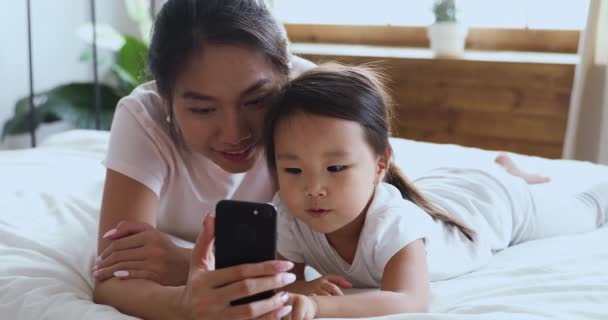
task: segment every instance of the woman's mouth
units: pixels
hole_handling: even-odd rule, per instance
[[[239,149],[241,150],[227,151],[219,151],[220,153],[226,160],[234,162],[240,162],[245,160],[248,159],[252,152],[255,148],[256,144],[253,144],[245,148]]]
[[[311,216],[317,218],[323,217],[330,213],[331,211],[332,210],[324,209],[310,209],[306,211]]]

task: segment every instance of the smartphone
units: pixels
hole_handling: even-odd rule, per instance
[[[215,233],[215,263],[217,269],[243,264],[261,262],[276,259],[277,217],[277,211],[273,204],[267,203],[250,202],[231,200],[221,200],[216,204]],[[244,304],[269,298],[276,293],[272,290],[230,302],[233,305]]]

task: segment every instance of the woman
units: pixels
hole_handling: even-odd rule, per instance
[[[269,99],[297,68],[311,65],[298,59],[291,68],[284,31],[274,19],[261,0],[168,0],[159,13],[154,28],[149,54],[149,67],[155,81],[141,86],[118,104],[113,124],[106,164],[107,170],[99,228],[98,256],[93,271],[96,281],[94,296],[95,302],[113,306],[124,313],[148,319],[163,318],[218,319],[281,318],[290,312],[291,307],[285,305],[288,295],[280,292],[269,299],[241,306],[231,306],[230,301],[259,292],[283,287],[296,279],[288,272],[294,265],[278,261],[241,266],[214,271],[212,257],[213,221],[208,216],[218,200],[226,198],[256,201],[270,201],[275,191],[261,153],[261,130]],[[197,240],[194,251],[176,246],[167,234],[191,241]]]

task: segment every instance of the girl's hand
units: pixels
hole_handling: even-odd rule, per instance
[[[209,216],[205,220],[204,226],[193,249],[187,283],[179,299],[180,314],[176,315],[181,318],[195,319],[280,319],[291,312],[292,306],[286,304],[289,300],[289,294],[280,292],[268,299],[254,302],[248,304],[231,306],[230,302],[238,299],[269,290],[280,288],[291,283],[295,280],[295,275],[285,272],[293,268],[293,263],[286,261],[271,261],[254,264],[248,264],[226,268],[219,270],[214,270],[214,259],[213,250],[214,228],[213,218]]]
[[[100,282],[112,277],[123,279],[147,279],[166,286],[177,286],[185,284],[190,263],[190,249],[178,247],[168,236],[146,223],[121,221],[114,229],[107,231],[103,238],[111,240],[111,244],[99,255],[93,268],[93,276]]]
[[[288,303],[292,306],[293,309],[291,313],[282,318],[284,320],[307,320],[314,319],[318,314],[318,308],[317,304],[314,299],[314,298],[302,295],[296,294],[290,294],[290,298]]]
[[[314,280],[310,281],[304,281],[300,283],[293,285],[293,292],[305,295],[337,296],[342,296],[343,294],[342,289],[348,289],[352,288],[352,284],[343,277],[338,275],[329,274]]]

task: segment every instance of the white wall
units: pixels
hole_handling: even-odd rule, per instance
[[[77,81],[90,81],[93,77],[92,66],[79,62],[78,58],[85,45],[75,34],[77,27],[90,21],[90,6],[88,0],[31,0],[34,77],[34,90],[39,91],[47,89],[62,83]],[[0,130],[6,119],[12,116],[14,105],[19,98],[29,94],[26,0],[2,1],[2,9],[0,9]],[[123,0],[96,0],[97,22],[110,24],[119,31],[137,35],[137,28],[128,18]]]

